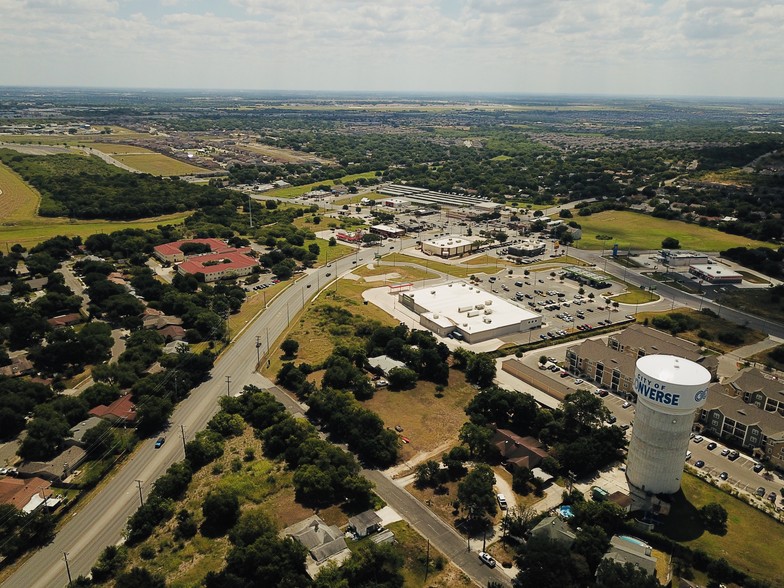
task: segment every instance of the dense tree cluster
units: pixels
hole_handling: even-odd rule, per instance
[[[43,216],[65,216],[82,219],[95,219],[128,220],[186,211],[218,204],[233,197],[229,192],[214,187],[197,185],[174,179],[166,179],[144,174],[131,173],[104,162],[100,158],[66,154],[47,156],[24,155],[4,148],[0,153],[0,160],[13,169],[41,193],[42,197],[39,213]]]

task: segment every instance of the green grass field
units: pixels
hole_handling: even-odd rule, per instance
[[[684,222],[663,219],[628,211],[607,211],[586,217],[576,217],[575,220],[582,226],[583,238],[575,243],[578,248],[597,250],[612,248],[614,243],[618,243],[620,249],[653,250],[661,248],[662,240],[667,237],[678,239],[682,248],[697,251],[719,251],[734,247],[775,247],[771,244],[753,240],[745,237],[723,233],[714,229]],[[596,239],[596,235],[609,235],[613,238],[607,242]]]
[[[723,557],[732,565],[754,577],[770,582],[773,586],[782,586],[784,575],[784,562],[780,554],[780,547],[784,542],[784,526],[755,508],[690,474],[684,474],[682,481],[682,494],[675,495],[675,502],[662,530],[666,535],[694,549],[701,549],[713,557]],[[719,503],[727,510],[728,516],[727,534],[723,536],[711,534],[704,530],[698,516],[697,509],[711,502]]]
[[[375,178],[376,171],[347,175],[335,180],[326,180],[298,186],[294,186],[272,190],[264,193],[265,196],[270,196],[278,198],[295,198],[322,185],[333,185],[337,183],[344,183],[364,178],[366,179]]]

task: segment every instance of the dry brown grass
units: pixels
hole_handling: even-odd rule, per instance
[[[430,452],[447,443],[452,444],[457,443],[460,428],[467,420],[464,408],[477,391],[466,382],[463,372],[450,370],[450,381],[441,398],[436,397],[435,383],[420,380],[414,389],[402,391],[378,390],[372,399],[363,402],[364,406],[379,415],[387,427],[402,426],[404,430],[402,435],[411,440],[411,444],[403,444],[401,451],[401,459],[406,460],[421,452]]]
[[[32,219],[36,216],[41,197],[39,193],[30,186],[17,174],[0,162],[0,218],[3,223]]]

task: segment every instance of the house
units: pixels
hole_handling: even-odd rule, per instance
[[[90,410],[88,414],[116,423],[131,423],[135,421],[136,417],[135,405],[131,400],[132,395],[129,393],[116,400],[109,405],[99,405]]]
[[[615,491],[607,496],[607,501],[613,503],[617,505],[626,512],[630,512],[632,504],[632,500],[630,496],[620,491]]]
[[[66,445],[75,445],[84,448],[83,438],[88,431],[103,422],[103,419],[96,416],[92,416],[81,422],[70,429],[71,436],[65,440]]]
[[[23,478],[38,477],[53,481],[61,481],[68,477],[86,458],[86,451],[80,447],[73,446],[68,448],[56,457],[49,461],[45,462],[24,462],[18,469],[18,475]]]
[[[48,277],[44,277],[40,278],[36,278],[25,281],[32,291],[39,291],[43,289],[48,283]]]
[[[34,373],[34,367],[26,355],[21,355],[16,357],[11,358],[11,363],[12,364],[0,367],[0,375],[7,377],[17,377]]]
[[[47,495],[51,486],[51,482],[40,477],[33,477],[24,479],[6,476],[0,477],[0,504],[9,504],[25,512],[30,512],[39,506]],[[36,501],[36,497],[41,497],[37,500]]]
[[[548,452],[544,449],[542,444],[538,440],[533,437],[522,437],[508,430],[502,429],[496,429],[490,443],[497,448],[506,467],[511,470],[518,468],[527,468],[532,470],[539,465],[544,458],[549,456]]]
[[[551,516],[543,519],[531,530],[531,535],[537,537],[544,538],[564,544],[568,547],[572,545],[576,538],[575,533],[570,528],[565,520],[557,516]]]
[[[331,561],[338,564],[349,557],[351,553],[348,548],[343,534],[338,527],[328,525],[316,515],[310,517],[283,530],[281,535],[294,539],[304,546],[308,551],[310,559],[306,564],[308,574],[313,578],[318,572],[320,567]]]
[[[174,341],[181,341],[185,338],[186,334],[186,330],[182,326],[176,325],[169,325],[157,330],[163,336],[165,341],[169,342]]]
[[[647,544],[640,540],[633,537],[614,535],[610,541],[610,548],[603,558],[623,565],[627,563],[633,564],[646,572],[650,575],[656,575],[656,558],[652,556],[652,548]]]
[[[47,323],[54,328],[58,328],[62,327],[71,326],[81,323],[83,319],[80,313],[69,313],[67,314],[61,315],[48,319],[47,318]]]
[[[368,510],[364,512],[349,518],[348,523],[349,528],[353,530],[359,538],[365,537],[380,530],[381,528],[382,520],[374,510]]]
[[[397,368],[407,368],[406,364],[400,361],[393,359],[386,355],[379,356],[368,358],[368,363],[374,372],[382,376],[387,376],[392,369]]]

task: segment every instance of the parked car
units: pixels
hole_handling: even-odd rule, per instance
[[[505,510],[508,508],[508,504],[504,494],[500,493],[498,494],[497,495],[497,499],[499,506],[501,510]]]
[[[486,565],[492,568],[496,567],[497,563],[495,559],[486,552],[479,552],[479,557],[482,562]]]
[[[574,384],[577,385],[579,385],[583,383],[585,381],[582,379],[578,378],[574,380]]]
[[[717,447],[717,443],[713,442],[711,442],[707,445],[707,449],[710,450],[712,450],[716,448]]]
[[[697,460],[694,465],[698,468],[702,468],[705,464],[706,463],[702,460]]]
[[[761,463],[757,463],[753,466],[753,470],[756,474],[757,473],[761,472],[764,468],[764,467]]]
[[[724,448],[720,453],[721,456],[728,456],[730,452],[730,450],[726,448]]]
[[[724,471],[720,473],[719,478],[722,480],[726,481],[728,478],[728,473],[725,471]]]
[[[758,487],[755,493],[757,495],[755,496],[761,497],[765,496],[766,491],[764,487]]]
[[[702,436],[698,435],[696,435],[693,439],[693,440],[695,443],[699,443],[703,441],[704,439]]]
[[[631,406],[631,402],[627,401],[625,401],[622,406],[624,408],[629,408]]]

